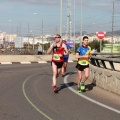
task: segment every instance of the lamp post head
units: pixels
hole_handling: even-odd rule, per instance
[[[38,13],[33,13],[35,15]]]

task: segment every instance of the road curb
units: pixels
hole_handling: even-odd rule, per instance
[[[51,61],[35,61],[31,62],[27,61],[22,61],[24,62],[0,62],[1,65],[5,65],[16,64],[37,64],[35,63],[40,64],[51,63]],[[71,60],[69,60],[68,63],[76,62],[77,61]]]

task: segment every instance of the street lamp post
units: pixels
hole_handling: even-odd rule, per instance
[[[34,42],[35,40],[34,39],[35,37],[33,32],[33,52],[34,50]]]
[[[113,0],[113,5],[112,16],[112,35],[111,48],[111,53],[113,53],[113,49],[114,37],[113,33],[114,31],[114,17],[116,16],[115,13],[115,6],[114,8],[115,4],[114,6],[115,3],[114,2],[116,1],[120,2],[120,0]],[[118,14],[118,16],[119,16],[119,15]]]
[[[80,15],[81,13],[81,17],[80,30],[80,34],[81,38],[80,36],[81,41],[80,39],[80,43],[82,46],[82,0],[81,1],[81,10]]]
[[[12,35],[13,30],[12,29],[12,22],[11,24],[12,20],[9,20],[11,29],[10,31],[12,32],[10,32]]]
[[[35,28],[34,28],[34,30],[33,30],[34,32],[33,32],[33,50],[34,50],[34,42],[35,42]],[[33,15],[37,15],[37,13],[33,13]],[[34,27],[36,27],[34,26]],[[34,20],[35,20],[35,19]]]
[[[114,25],[114,2],[113,0],[113,5],[112,18],[112,35],[111,48],[111,53],[113,53],[113,37]]]
[[[22,40],[21,27],[21,23],[19,23],[19,30],[20,42],[20,52],[21,54],[22,43],[23,45]]]
[[[43,18],[42,21],[42,53],[44,52],[43,49],[44,51],[43,39]]]
[[[60,34],[62,37],[62,0],[60,0]]]
[[[71,26],[72,22],[70,20],[69,25],[69,40],[70,40],[72,35],[71,34]]]
[[[29,22],[28,24],[28,51],[29,49]]]
[[[34,35],[33,30],[30,30],[30,35],[32,39],[32,48],[34,51]]]
[[[75,35],[75,30],[76,32],[75,27],[75,0],[74,1],[74,53],[75,51],[75,38],[76,40]]]

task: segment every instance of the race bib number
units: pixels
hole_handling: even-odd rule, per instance
[[[60,60],[60,58],[58,54],[54,54],[53,59],[56,60]]]
[[[81,65],[87,65],[89,63],[87,61],[84,60],[77,62]]]

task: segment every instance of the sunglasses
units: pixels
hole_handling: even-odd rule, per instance
[[[60,37],[54,37],[57,38],[62,38]]]

